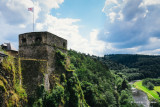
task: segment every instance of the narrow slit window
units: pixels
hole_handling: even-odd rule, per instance
[[[65,48],[66,47],[66,43],[64,41],[63,43],[63,47]]]

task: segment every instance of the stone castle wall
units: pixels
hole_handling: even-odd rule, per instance
[[[19,34],[19,55],[21,59],[22,73],[22,77],[24,77],[23,85],[27,87],[28,92],[33,92],[32,89],[34,90],[37,86],[38,85],[43,83],[46,89],[48,90],[53,87],[54,83],[50,78],[55,78],[56,74],[57,74],[55,70],[56,68],[55,63],[56,59],[55,58],[55,54],[57,49],[61,50],[63,52],[67,52],[67,40],[66,40],[48,32],[33,32],[29,33]],[[45,67],[45,72],[41,72]],[[41,63],[45,65],[47,66],[42,66]],[[30,86],[28,85],[33,84]],[[35,82],[32,82],[33,80]],[[49,85],[51,84],[52,86]],[[36,66],[36,70],[35,68]],[[32,81],[30,81],[31,79]],[[32,75],[33,74],[35,75]],[[26,81],[28,82],[25,82]]]
[[[57,48],[65,52],[66,52],[67,46],[67,40],[61,38],[55,35],[48,32],[31,32],[33,33],[28,33],[20,34],[19,37],[19,53],[20,57],[28,58],[39,59],[48,59],[49,53],[50,55],[49,51],[50,47],[55,48]]]

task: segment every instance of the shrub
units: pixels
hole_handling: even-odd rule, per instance
[[[147,87],[149,90],[153,90],[154,89],[154,85],[150,82],[147,83]]]
[[[56,86],[52,91],[50,94],[46,95],[43,102],[43,106],[46,107],[59,107],[59,105],[64,103],[64,99],[63,101],[64,95],[64,88],[61,86]]]

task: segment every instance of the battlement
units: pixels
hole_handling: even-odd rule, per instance
[[[24,46],[43,45],[56,46],[62,48],[67,49],[67,40],[66,40],[51,33],[47,32],[29,32],[31,33],[27,33],[21,34],[19,36],[19,45],[20,47]]]
[[[66,40],[55,35],[48,32],[31,32],[29,33],[20,34],[19,37],[19,55],[22,57],[37,59],[48,59],[48,55],[50,51],[49,49],[48,51],[49,47],[51,47],[58,48],[64,52],[66,49],[67,51],[67,40]]]

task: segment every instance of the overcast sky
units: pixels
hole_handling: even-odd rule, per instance
[[[74,49],[74,50],[86,53],[103,56],[105,54],[123,54],[160,54],[160,0],[0,0],[0,43],[11,42],[18,50],[18,35],[22,33],[32,32],[32,17],[32,12],[27,9],[34,6],[35,20],[35,31],[48,31],[59,36],[64,38],[68,40],[68,49]]]

